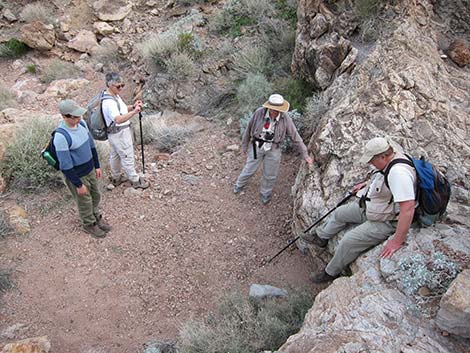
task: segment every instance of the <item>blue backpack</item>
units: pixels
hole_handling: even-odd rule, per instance
[[[50,139],[41,152],[41,157],[45,159],[47,163],[53,167],[57,170],[60,170],[60,165],[59,160],[57,156],[56,150],[53,142],[55,134],[58,133],[62,134],[66,138],[69,148],[71,147],[72,141],[69,133],[64,129],[58,126],[52,133]],[[80,120],[80,125],[86,127],[86,123],[82,120]]]
[[[451,190],[450,184],[446,177],[429,162],[422,157],[418,160],[406,155],[407,159],[396,159],[391,161],[383,173],[385,177],[385,183],[388,188],[388,175],[390,170],[395,164],[402,163],[411,166],[415,169],[417,177],[417,189],[416,200],[419,204],[415,212],[415,216],[414,220],[417,220],[420,225],[425,227],[431,225],[437,221],[444,215],[450,198]]]

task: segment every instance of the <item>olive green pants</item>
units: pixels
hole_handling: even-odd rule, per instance
[[[81,182],[85,185],[88,191],[87,195],[78,195],[77,191],[77,187],[70,182],[66,177],[65,182],[72,195],[74,199],[77,204],[80,218],[84,226],[92,225],[97,221],[100,216],[100,212],[98,207],[101,197],[98,186],[98,182],[96,176],[94,168],[89,174],[80,178]]]

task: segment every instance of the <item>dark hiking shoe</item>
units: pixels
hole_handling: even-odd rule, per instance
[[[270,198],[271,200],[271,195],[261,195],[261,201],[265,206],[268,202],[269,204]]]
[[[316,234],[314,234],[312,238],[312,243],[316,245],[321,248],[324,248],[328,245],[328,241],[330,240],[321,238]]]
[[[312,282],[317,284],[329,282],[339,277],[339,275],[335,276],[333,276],[329,275],[326,271],[322,271],[321,273],[316,274],[312,274],[310,275],[310,279]]]
[[[103,238],[106,236],[106,232],[103,230],[99,228],[97,224],[93,224],[93,225],[84,226],[83,228],[85,232],[91,235],[92,237],[97,238]]]
[[[117,178],[110,178],[112,184],[116,187],[122,184],[123,183],[128,181],[128,178],[126,176],[122,175],[121,175]]]
[[[236,184],[233,188],[233,190],[232,190],[234,194],[237,194],[241,192],[242,191],[242,187],[236,186]]]
[[[143,178],[139,178],[139,180],[135,182],[132,182],[132,187],[135,189],[145,189],[149,187],[150,185],[150,183],[144,179]]]
[[[102,216],[100,216],[97,221],[96,225],[102,230],[107,233],[108,232],[112,230],[112,227],[106,222]]]

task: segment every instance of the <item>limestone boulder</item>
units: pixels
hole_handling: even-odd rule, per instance
[[[30,47],[38,50],[45,51],[52,49],[55,45],[56,37],[53,25],[48,25],[41,23],[43,22],[36,21],[26,24],[21,27],[21,40]]]
[[[128,16],[132,10],[132,3],[126,0],[119,0],[115,1],[107,0],[94,1],[93,6],[95,13],[99,20],[107,22],[108,21],[118,21],[122,20]]]
[[[86,30],[80,30],[74,38],[67,43],[67,46],[72,49],[76,50],[83,53],[91,53],[95,51],[100,47],[97,41],[96,36],[92,31]]]
[[[110,25],[106,22],[98,21],[93,24],[93,29],[94,27],[95,32],[105,36],[111,34],[115,32],[117,30],[112,26]]]
[[[53,81],[43,94],[39,95],[37,99],[46,99],[50,97],[55,97],[62,98],[73,97],[86,87],[89,83],[89,81],[85,79],[62,79]]]
[[[51,350],[51,345],[49,340],[47,336],[43,336],[39,337],[31,338],[11,343],[4,344],[0,344],[1,353],[49,353]]]
[[[465,337],[470,339],[470,270],[467,269],[458,275],[442,298],[440,303],[440,307],[436,318],[436,322],[439,327],[447,332]]]

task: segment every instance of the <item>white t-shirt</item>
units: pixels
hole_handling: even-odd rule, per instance
[[[390,190],[393,196],[393,199],[395,203],[413,200],[415,200],[415,191],[416,177],[414,173],[404,165],[396,164],[390,169],[388,177],[388,181]]]
[[[123,101],[119,95],[114,97],[119,101],[119,105],[112,99],[106,99],[102,101],[102,106],[103,114],[108,128],[113,121],[114,123],[116,116],[127,114],[128,110],[127,105]],[[131,123],[127,121],[120,124],[116,124],[116,126],[125,126]]]

